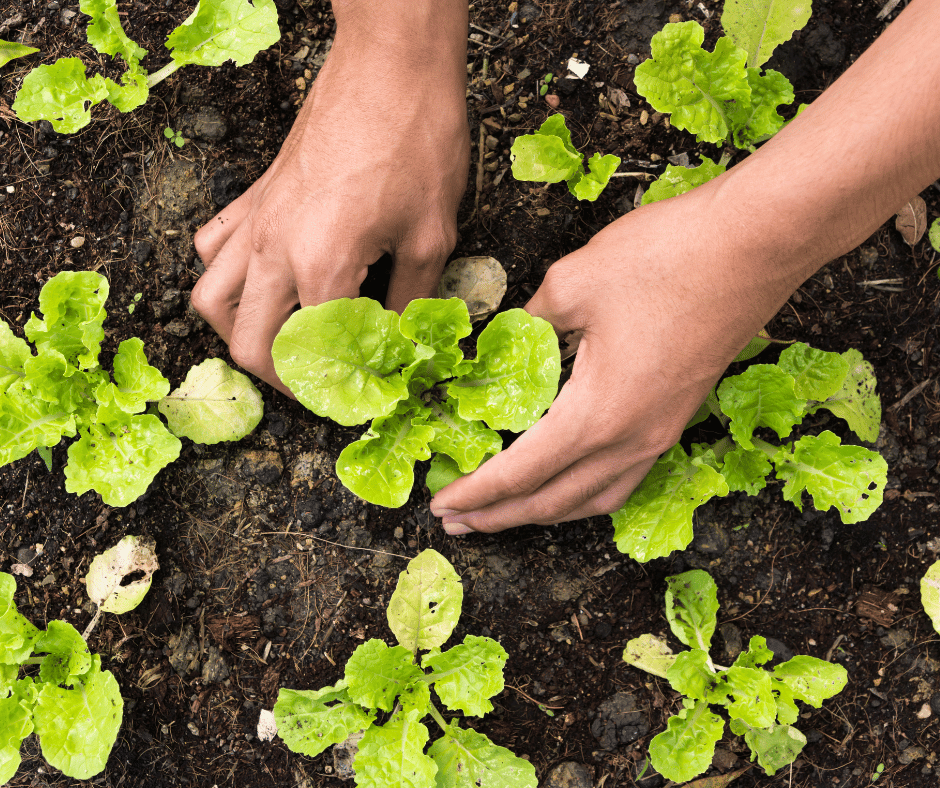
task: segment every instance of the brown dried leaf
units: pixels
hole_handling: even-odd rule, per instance
[[[724,788],[752,767],[748,765],[736,771],[721,775],[704,778],[688,783],[686,788]]]
[[[922,197],[917,196],[910,201],[897,213],[895,225],[908,245],[913,246],[921,240],[926,230],[927,224],[927,209],[926,204]]]

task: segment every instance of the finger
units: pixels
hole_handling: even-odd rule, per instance
[[[447,533],[467,532],[456,527],[458,523],[473,531],[493,532],[528,523],[547,525],[615,511],[623,504],[630,492],[642,479],[656,459],[643,453],[639,454],[639,461],[624,472],[622,468],[625,450],[621,443],[582,458],[548,481],[533,493],[510,498],[473,512],[442,518]]]
[[[215,262],[216,258],[238,228],[243,224],[249,213],[251,206],[252,190],[251,188],[217,214],[205,225],[198,230],[194,238],[194,245],[204,265],[209,269]]]
[[[396,252],[386,300],[386,308],[401,313],[410,301],[416,298],[429,298],[437,296],[440,277],[447,258],[455,245],[456,241],[442,234],[438,237],[429,239]]]
[[[236,311],[246,281],[251,251],[251,225],[244,221],[236,230],[195,285],[191,294],[191,302],[194,308],[229,345],[231,340]]]

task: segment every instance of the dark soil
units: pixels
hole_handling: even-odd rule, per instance
[[[64,446],[55,449],[52,475],[35,454],[0,471],[0,568],[28,564],[32,575],[18,577],[18,608],[39,625],[61,617],[82,630],[92,616],[81,581],[93,556],[129,532],[155,538],[161,565],[150,595],[134,613],[104,617],[89,642],[119,679],[125,701],[124,724],[106,771],[87,783],[109,787],[339,785],[328,753],[311,760],[255,736],[260,710],[272,708],[279,687],[316,688],[336,682],[351,651],[367,637],[390,638],[383,611],[405,559],[430,546],[450,557],[465,582],[465,612],[457,632],[497,637],[509,653],[506,682],[494,713],[472,725],[533,762],[542,784],[565,761],[586,767],[570,785],[662,785],[650,772],[634,782],[650,741],[680,704],[670,687],[622,663],[623,644],[644,632],[664,633],[664,576],[689,567],[708,568],[719,584],[721,630],[714,648],[723,661],[756,633],[776,640],[775,649],[831,658],[849,669],[846,691],[817,711],[806,706],[799,725],[810,741],[797,762],[771,779],[754,767],[734,782],[741,786],[866,787],[882,762],[879,786],[935,786],[940,719],[940,640],[920,608],[918,582],[938,551],[940,304],[936,257],[925,240],[911,248],[887,225],[856,250],[826,267],[800,289],[770,326],[772,335],[836,351],[857,347],[876,368],[886,416],[878,444],[891,466],[885,503],[868,522],[848,527],[833,513],[797,512],[773,486],[754,499],[735,494],[699,511],[695,545],[688,552],[640,566],[615,551],[608,517],[489,536],[447,538],[431,514],[423,487],[398,511],[362,504],[342,489],[331,470],[336,454],[356,433],[327,423],[263,385],[267,416],[253,435],[236,445],[186,446],[180,460],[161,474],[143,499],[124,509],[108,509],[94,492],[76,498],[63,490]],[[8,108],[29,67],[73,54],[102,69],[107,65],[87,44],[77,0],[0,0],[0,37],[28,42],[42,51],[4,67],[0,83],[0,313],[20,334],[44,282],[61,269],[99,269],[112,282],[106,350],[132,335],[144,339],[151,360],[176,386],[192,364],[228,351],[187,304],[201,267],[192,246],[193,231],[261,174],[274,157],[329,46],[334,24],[325,1],[278,0],[283,39],[244,69],[189,67],[158,87],[146,106],[128,115],[98,107],[91,125],[72,137],[16,121]],[[577,204],[564,188],[517,183],[508,172],[511,139],[537,127],[550,112],[536,83],[548,71],[560,76],[572,54],[592,64],[586,81],[562,80],[554,87],[579,149],[617,153],[632,170],[662,171],[665,157],[709,151],[647,109],[632,87],[633,65],[648,54],[648,38],[675,14],[704,23],[711,41],[718,36],[717,4],[662,0],[511,4],[483,0],[472,4],[469,107],[474,157],[456,256],[493,254],[509,271],[507,306],[523,306],[549,265],[633,205],[637,181],[618,178],[595,204]],[[777,58],[796,83],[798,101],[810,101],[864,50],[884,27],[874,18],[882,3],[820,0],[811,23]],[[152,52],[144,65],[160,67],[163,38],[191,12],[191,3],[128,2],[122,4],[129,34]],[[15,787],[77,784],[45,766],[35,739],[28,739]],[[712,773],[726,773],[747,764],[744,743],[727,736]],[[167,125],[193,139],[177,150],[162,135]],[[931,218],[940,212],[937,189],[924,193]],[[478,189],[474,188],[479,152],[486,152]]]

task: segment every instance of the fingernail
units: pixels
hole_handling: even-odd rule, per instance
[[[455,536],[469,533],[473,530],[461,522],[447,522],[449,523],[444,523],[443,528],[448,535]]]
[[[431,509],[431,513],[435,516],[441,518],[457,514],[458,510],[438,508],[434,507],[432,503]]]

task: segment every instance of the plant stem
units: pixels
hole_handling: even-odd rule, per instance
[[[609,177],[635,177],[649,180],[655,178],[655,174],[646,172],[627,172],[619,173],[615,172]]]
[[[776,446],[756,437],[752,437],[752,442],[754,447],[764,452],[767,457],[772,460],[775,455],[777,454],[781,447]]]
[[[447,723],[432,701],[429,705],[429,713],[442,730],[446,733],[447,729]]]
[[[148,89],[151,89],[155,86],[174,73],[180,68],[180,64],[175,60],[169,62],[167,65],[155,72],[148,75],[147,80],[147,85]]]
[[[733,155],[731,151],[725,150],[722,155],[719,161],[719,166],[726,167]]]

